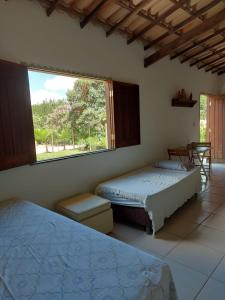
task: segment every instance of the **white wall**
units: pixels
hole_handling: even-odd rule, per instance
[[[220,76],[219,77],[219,93],[221,94],[225,94],[225,74],[224,74]]]
[[[0,58],[13,61],[24,62],[56,67],[62,69],[108,77],[118,80],[136,83],[140,84],[141,110],[141,145],[98,154],[68,159],[61,161],[22,167],[0,172],[0,199],[15,197],[25,198],[45,206],[50,207],[58,200],[69,195],[94,189],[97,183],[103,180],[140,166],[165,156],[167,147],[183,145],[198,138],[199,108],[197,104],[194,108],[171,108],[171,98],[178,88],[184,88],[189,92],[193,92],[194,98],[198,99],[201,92],[210,93],[217,93],[217,77],[182,64],[177,60],[172,62],[166,58],[146,69],[143,66],[144,51],[142,45],[137,43],[127,47],[125,38],[115,34],[107,39],[103,30],[97,26],[90,24],[84,29],[80,29],[78,21],[73,19],[62,13],[54,12],[50,18],[46,17],[45,11],[36,1],[20,0],[0,1]]]

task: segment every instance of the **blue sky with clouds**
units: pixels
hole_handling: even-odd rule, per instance
[[[31,103],[34,104],[40,103],[44,101],[45,100],[55,100],[65,98],[67,90],[72,88],[76,79],[77,78],[66,76],[64,76],[46,73],[34,71],[30,71],[28,72],[29,78],[30,89],[31,97]]]

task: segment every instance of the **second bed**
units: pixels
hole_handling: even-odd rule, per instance
[[[196,167],[189,171],[181,171],[158,168],[150,166],[144,168],[131,172],[119,177],[100,184],[96,189],[96,194],[101,196],[110,200],[115,210],[124,215],[125,219],[127,215],[133,215],[133,218],[136,218],[136,223],[146,226],[148,233],[151,227],[153,234],[163,227],[165,219],[169,217],[191,197],[200,191],[201,183],[201,177],[199,168]]]

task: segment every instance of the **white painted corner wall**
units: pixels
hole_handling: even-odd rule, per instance
[[[221,94],[225,94],[225,74],[224,74],[220,76],[219,77],[219,93]]]
[[[0,200],[17,197],[29,200],[51,208],[58,200],[74,194],[89,191],[93,191],[97,183],[112,177],[165,157],[167,148],[182,145],[198,139],[199,104],[192,108],[177,108],[171,107],[171,99],[178,89],[185,88],[187,92],[192,92],[195,99],[199,99],[200,93],[218,93],[218,77],[180,63],[178,60],[171,61],[167,58],[162,60],[146,69],[143,66],[144,53],[142,45],[138,43],[128,46],[125,39],[116,33],[107,39],[104,30],[96,25],[88,24],[82,31],[79,26],[79,20],[73,19],[63,13],[55,12],[48,19],[44,10],[36,1],[20,0],[11,0],[9,1],[0,1],[0,58],[17,62],[24,62],[107,77],[118,80],[140,84],[141,138],[141,145],[98,154],[90,155],[48,163],[22,167],[0,172]]]

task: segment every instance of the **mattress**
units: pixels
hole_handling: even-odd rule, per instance
[[[100,184],[96,189],[96,194],[97,194],[110,200],[113,204],[137,207],[142,207],[147,211],[152,222],[153,229],[153,233],[159,230],[164,224],[164,220],[172,214],[175,210],[181,206],[196,193],[200,192],[201,182],[200,169],[197,167],[189,171],[178,171],[152,167],[149,166]]]
[[[105,299],[120,300],[124,299],[129,300],[171,300],[176,299],[176,293],[170,270],[167,264],[152,256],[74,221],[26,201],[15,201],[0,202],[0,299],[6,299],[23,300],[27,299],[34,300],[59,300],[101,300]]]

